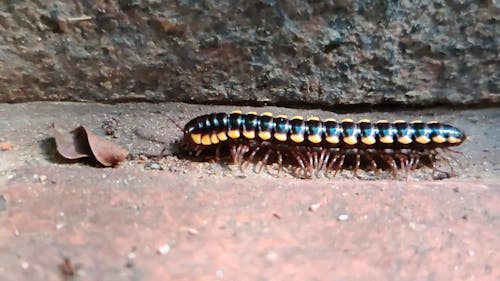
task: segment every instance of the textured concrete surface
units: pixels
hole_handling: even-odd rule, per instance
[[[460,159],[466,164],[457,177],[440,181],[430,181],[423,177],[411,177],[408,181],[357,179],[346,173],[337,178],[302,180],[283,174],[276,176],[248,171],[243,174],[233,167],[212,163],[197,163],[169,156],[157,162],[159,170],[138,158],[139,154],[159,154],[166,145],[182,135],[167,116],[182,124],[196,115],[214,111],[229,111],[230,107],[197,106],[177,103],[108,105],[64,103],[30,103],[12,105],[0,104],[0,115],[4,117],[0,127],[0,142],[12,143],[12,148],[0,152],[0,274],[2,280],[331,280],[500,280],[500,240],[499,129],[500,115],[497,109],[457,111],[438,109],[414,112],[347,114],[357,119],[364,115],[370,118],[439,119],[463,128],[471,138],[460,148],[470,159]],[[102,135],[101,123],[113,117],[118,120],[118,143],[128,148],[136,158],[116,168],[97,168],[81,163],[67,163],[56,157],[46,133],[52,121],[68,129],[80,124],[85,125]],[[338,114],[315,110],[301,111],[284,108],[243,108],[280,113],[339,117]],[[159,139],[165,143],[147,141],[138,135]],[[62,266],[66,257],[72,266]],[[418,171],[424,177],[430,171]]]
[[[149,1],[122,0],[118,1],[77,0],[73,1],[0,1],[0,101],[66,100],[79,101],[179,101],[200,103],[304,105],[311,104],[316,106],[394,104],[413,106],[443,104],[498,104],[500,100],[499,53],[500,30],[498,26],[500,6],[498,1],[446,1],[442,0],[402,1],[301,1],[291,0],[221,1],[217,0]]]

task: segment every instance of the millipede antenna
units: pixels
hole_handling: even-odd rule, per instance
[[[184,128],[180,125],[178,124],[176,120],[175,120],[171,117],[169,115],[165,116],[178,128],[182,131],[184,131]]]

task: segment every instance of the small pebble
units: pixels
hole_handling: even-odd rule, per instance
[[[126,265],[127,268],[130,268],[134,267],[134,259],[136,258],[136,254],[134,252],[130,252],[127,256],[127,260]]]
[[[159,247],[158,246],[157,252],[162,255],[168,254],[167,253],[171,250],[170,245],[166,244],[163,245]]]
[[[343,214],[339,215],[337,219],[340,221],[345,221],[349,219],[349,215],[347,214]]]
[[[0,212],[6,211],[7,209],[7,202],[4,196],[2,195],[0,195]]]
[[[310,205],[309,209],[311,212],[315,212],[316,211],[320,208],[321,204],[319,203],[314,204]]]
[[[161,168],[161,166],[157,163],[152,163],[150,166],[151,169],[160,170]]]
[[[99,83],[100,85],[101,86],[105,88],[107,90],[111,90],[113,87],[113,85],[111,81],[107,81]]]
[[[145,167],[146,169],[157,170],[162,170],[162,168],[160,164],[155,162],[146,162]]]
[[[29,267],[29,263],[25,261],[24,260],[21,264],[21,267],[25,270],[27,270]]]
[[[0,151],[4,151],[11,150],[13,147],[12,143],[8,142],[0,142]]]
[[[220,279],[224,277],[224,273],[223,269],[218,269],[216,272],[216,277]]]
[[[136,258],[136,254],[134,252],[130,252],[129,254],[128,252],[127,258],[130,259],[135,259]]]
[[[266,258],[266,259],[270,261],[274,261],[278,259],[278,254],[276,252],[272,251],[271,251],[267,253]]]

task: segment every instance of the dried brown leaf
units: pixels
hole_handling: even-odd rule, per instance
[[[82,131],[86,134],[90,148],[94,156],[98,162],[105,166],[113,166],[125,160],[129,152],[125,149],[119,146],[113,142],[95,134],[84,126],[81,126],[74,130],[77,131]]]
[[[67,159],[73,160],[82,158],[91,156],[91,151],[86,138],[80,138],[82,137],[74,134],[62,133],[57,128],[54,124],[51,129],[51,133],[55,140],[57,152],[62,156]]]
[[[92,156],[100,163],[105,166],[113,166],[125,160],[128,155],[128,151],[109,140],[97,135],[85,127],[83,126],[78,127],[68,134],[61,133],[54,125],[52,129],[52,134],[55,139],[58,153],[66,159],[77,159]]]

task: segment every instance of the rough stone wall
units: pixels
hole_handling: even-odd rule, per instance
[[[15,102],[41,100],[108,101],[113,102],[136,100],[159,101],[182,101],[202,103],[236,103],[331,106],[344,105],[425,105],[448,104],[459,105],[500,103],[499,23],[500,3],[494,0],[469,1],[465,0],[400,1],[364,0],[351,1],[289,0],[179,0],[175,1],[149,0],[122,0],[24,1],[6,0],[0,2],[0,102]]]

